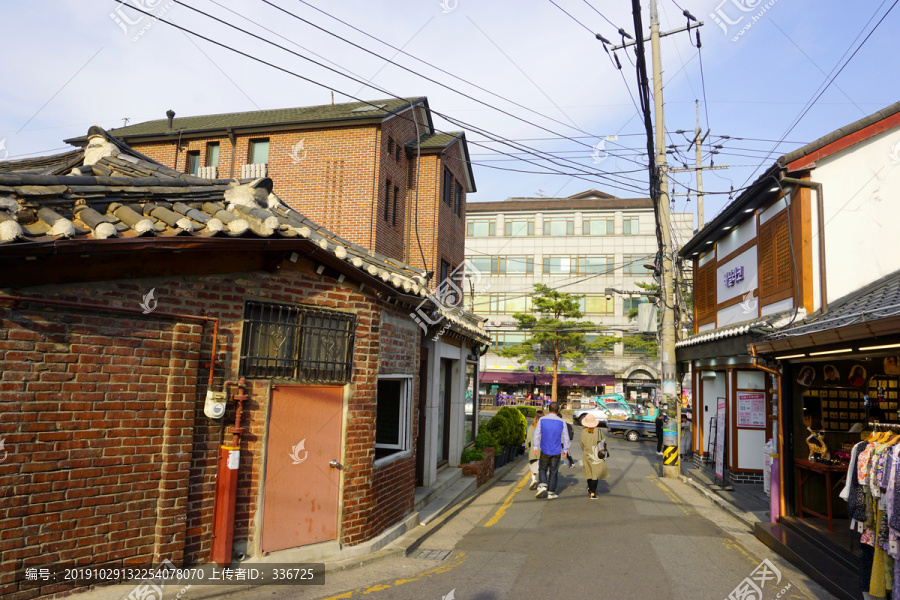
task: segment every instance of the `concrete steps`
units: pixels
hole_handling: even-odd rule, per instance
[[[414,511],[419,512],[419,523],[425,525],[439,516],[447,509],[475,491],[477,484],[475,477],[462,477],[462,469],[447,467],[439,472],[435,484],[428,488],[416,488],[415,495]]]

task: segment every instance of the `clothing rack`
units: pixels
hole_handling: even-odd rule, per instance
[[[886,423],[882,422],[875,420],[877,421],[869,421],[867,425],[868,427],[873,429],[873,431],[877,431],[880,429],[885,430],[900,431],[900,423]]]

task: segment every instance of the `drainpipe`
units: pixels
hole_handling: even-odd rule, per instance
[[[782,182],[816,190],[817,202],[817,219],[819,255],[819,271],[821,306],[821,314],[825,314],[828,310],[827,295],[827,287],[825,253],[825,237],[824,206],[823,187],[822,183],[784,176],[782,171],[779,178]]]
[[[752,359],[752,367],[756,369],[776,376],[777,412],[777,431],[778,443],[777,447],[779,455],[779,471],[778,476],[779,490],[778,507],[780,516],[786,515],[784,474],[785,473],[784,456],[784,413],[782,373],[780,369],[774,369],[759,364],[755,344],[750,344],[749,348]]]
[[[232,561],[235,510],[240,456],[240,436],[246,430],[241,425],[243,405],[251,397],[246,393],[247,383],[242,376],[238,383],[239,392],[232,397],[237,403],[234,426],[228,429],[233,436],[231,445],[222,444],[219,449],[215,483],[212,540],[210,561],[223,568],[229,566]],[[235,385],[234,381],[226,381],[222,388],[227,390],[230,385]]]

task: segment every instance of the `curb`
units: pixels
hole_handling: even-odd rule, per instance
[[[678,475],[682,482],[692,487],[701,493],[714,504],[729,513],[743,523],[750,529],[754,530],[754,524],[761,521],[753,514],[742,510],[730,502],[721,497],[693,479],[684,475]]]
[[[325,562],[325,576],[330,575],[390,557],[407,556],[419,548],[422,543],[450,520],[459,514],[481,495],[496,484],[517,467],[521,465],[517,459],[495,471],[493,478],[454,505],[450,506],[441,514],[427,525],[423,526],[424,530],[420,531],[417,525],[376,551],[351,557],[339,558]],[[223,598],[265,586],[248,584],[230,586],[197,584],[191,587],[190,599]],[[123,597],[121,587],[129,583],[94,587],[82,590],[68,596],[73,600],[85,600],[89,598],[97,600],[117,600]]]

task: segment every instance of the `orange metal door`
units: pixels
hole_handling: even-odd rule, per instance
[[[265,473],[261,548],[264,553],[336,539],[340,490],[340,470],[330,465],[331,461],[339,462],[341,445],[342,388],[333,386],[277,386],[272,393]]]

